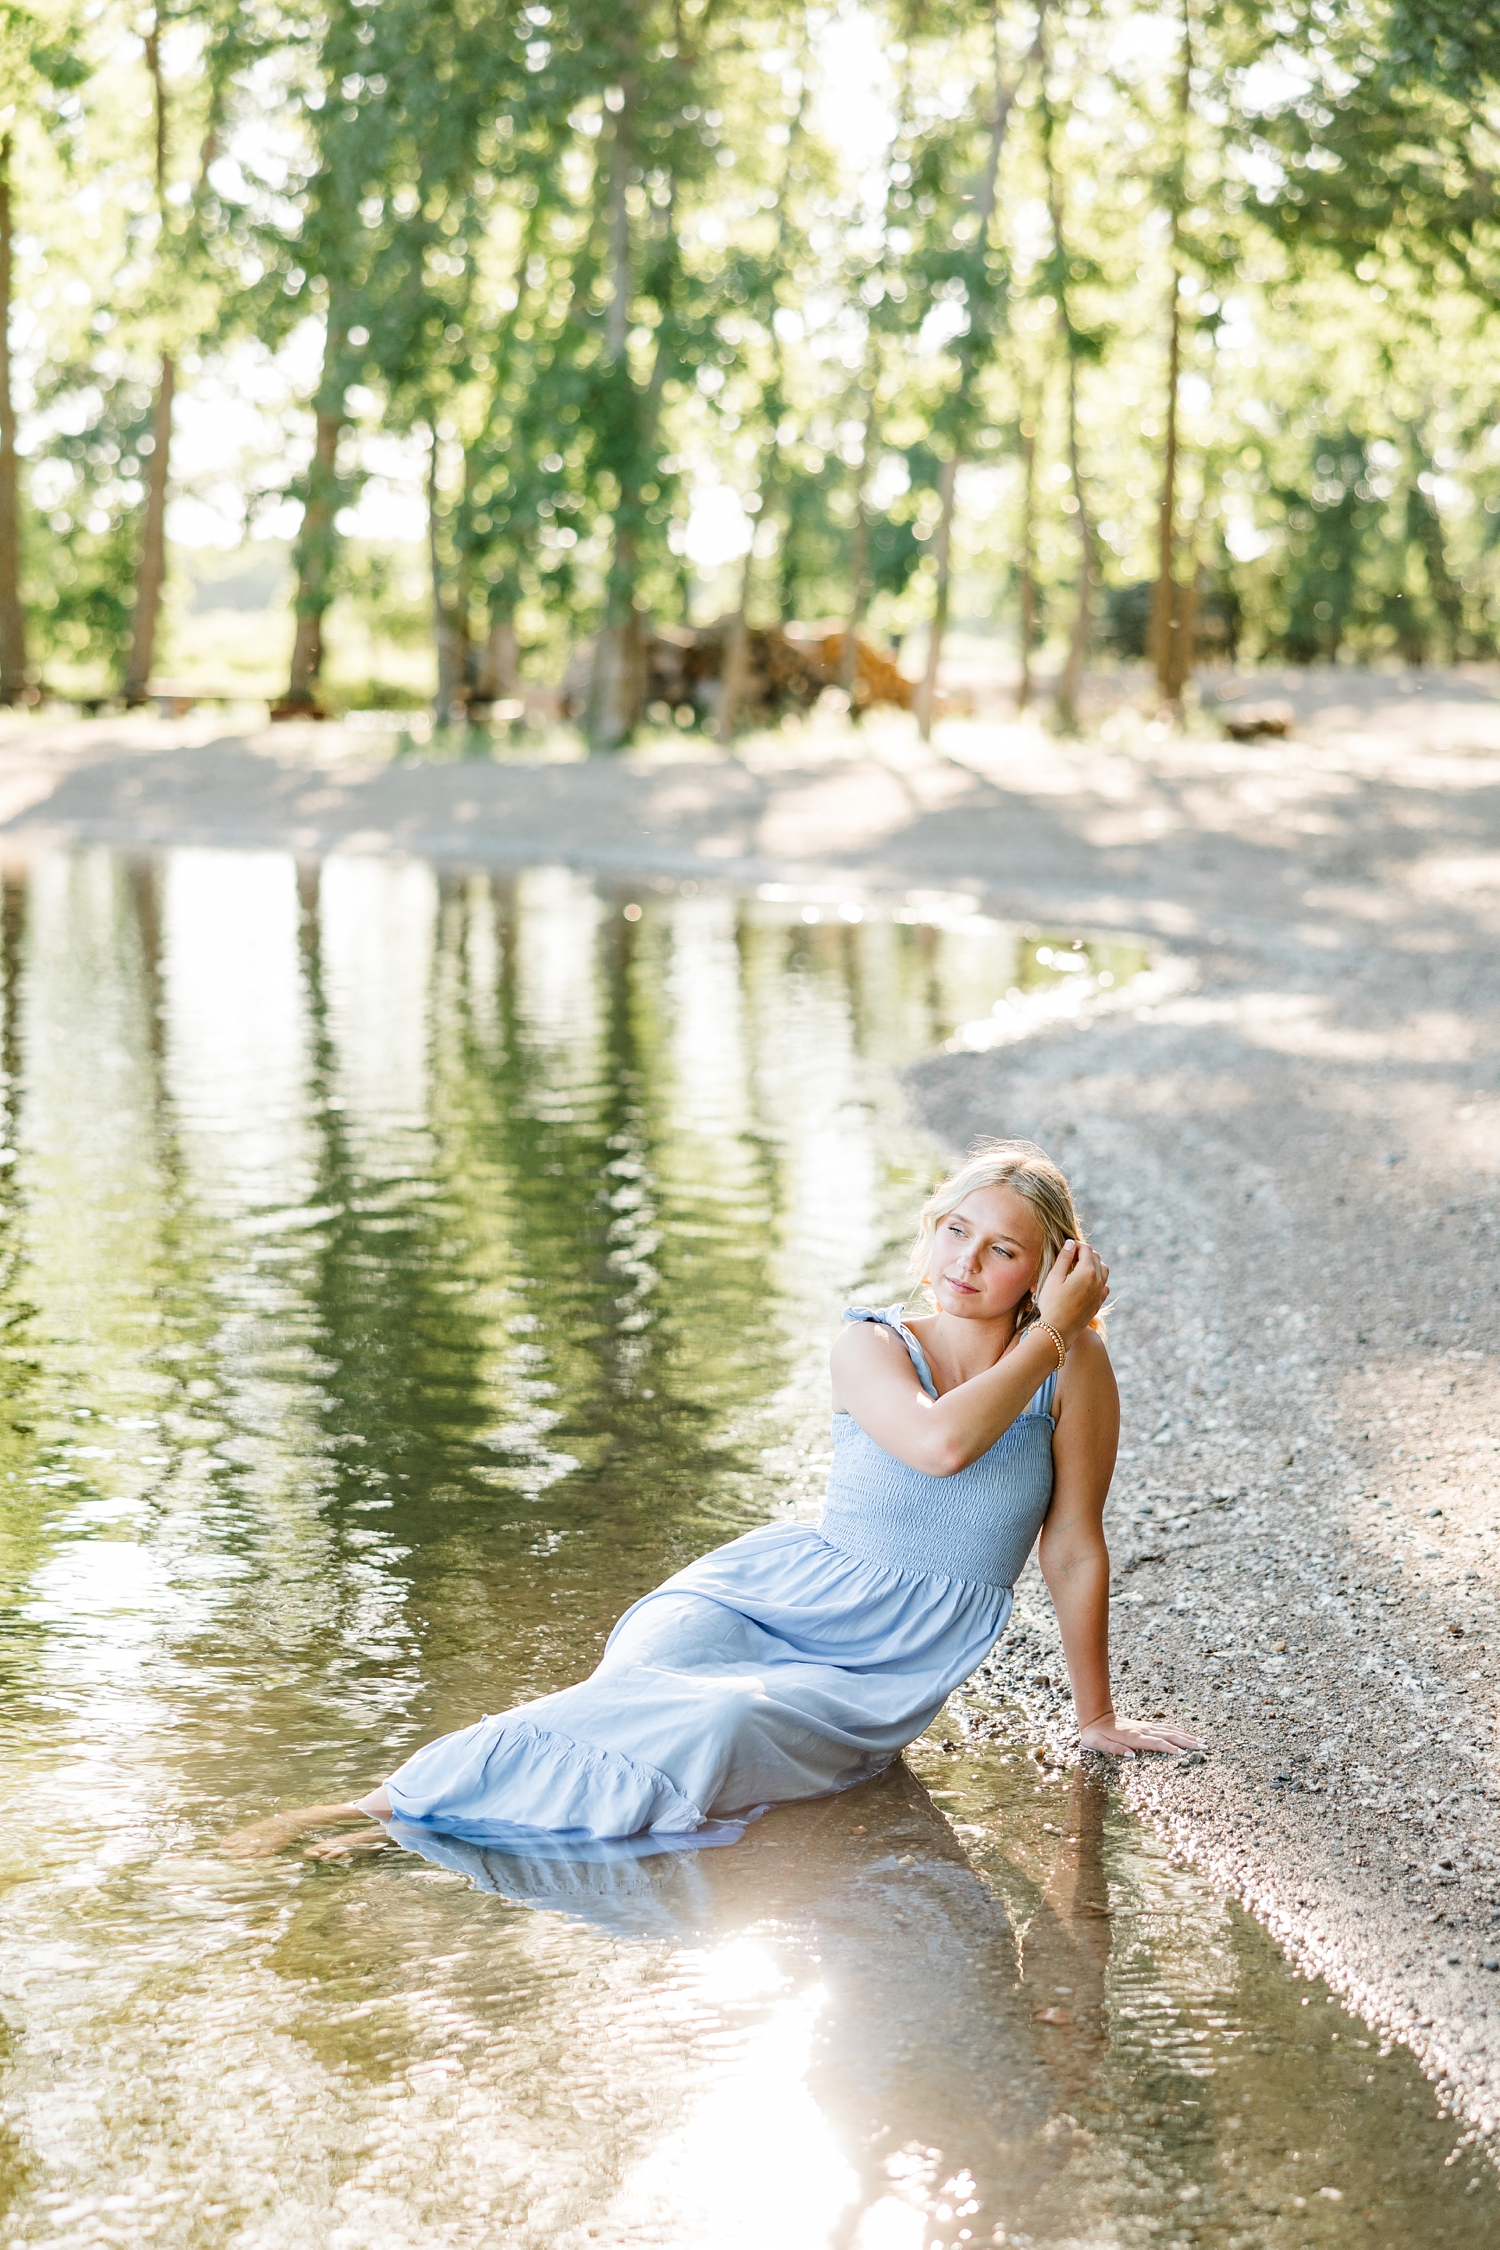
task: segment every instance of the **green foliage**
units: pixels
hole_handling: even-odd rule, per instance
[[[1377,0],[1354,10],[1189,0],[1192,66],[1183,106],[1181,3],[1146,17],[1117,0],[1060,0],[1048,13],[1045,81],[1035,7],[876,5],[864,93],[837,82],[852,50],[846,21],[786,0],[545,0],[328,0],[314,13],[273,0],[172,0],[167,195],[157,196],[138,48],[120,18],[78,25],[0,4],[0,54],[17,89],[39,215],[23,273],[27,594],[44,659],[108,673],[128,631],[150,384],[163,349],[223,384],[295,369],[295,393],[268,406],[283,430],[241,474],[246,516],[301,504],[299,605],[358,617],[389,648],[414,649],[433,633],[434,600],[358,529],[369,493],[433,465],[431,542],[442,619],[473,684],[486,634],[515,629],[524,665],[553,670],[625,602],[665,619],[748,603],[754,615],[848,616],[858,547],[874,626],[899,633],[927,617],[944,465],[959,461],[956,577],[969,614],[1015,628],[1022,575],[1020,424],[1036,428],[1030,583],[1054,648],[1068,629],[1079,567],[1065,402],[1074,397],[1081,486],[1099,553],[1101,646],[1139,657],[1161,491],[1169,271],[1182,276],[1178,535],[1199,579],[1201,648],[1292,658],[1480,655],[1496,645],[1500,470],[1493,391],[1500,237],[1492,158],[1500,37],[1489,15],[1448,0]],[[750,566],[687,561],[688,521],[712,485],[738,495],[759,533]],[[312,458],[312,409],[339,441]]]
[[[340,709],[353,711],[424,710],[431,699],[407,684],[383,678],[369,678],[336,692],[333,700]]]
[[[1104,612],[1100,637],[1103,644],[1111,653],[1126,661],[1142,661],[1146,658],[1155,582],[1143,580],[1105,587]]]
[[[1273,645],[1295,663],[1334,657],[1351,633],[1379,607],[1379,594],[1370,581],[1369,565],[1379,551],[1379,530],[1368,481],[1369,464],[1364,441],[1352,432],[1342,432],[1308,464],[1311,474],[1297,486],[1278,491],[1289,529],[1283,580],[1285,619]]]
[[[38,397],[42,407],[65,402],[75,410],[56,430],[50,450],[48,488],[53,505],[37,527],[46,561],[36,572],[31,596],[40,651],[98,673],[101,682],[117,673],[130,630],[142,464],[152,448],[150,388],[126,374],[101,387],[90,368],[73,365],[52,370]]]
[[[78,37],[77,11],[71,8],[49,9],[45,15],[14,0],[0,0],[0,82],[4,86],[3,122],[11,125],[22,108],[41,113],[54,122],[70,122],[78,116],[77,104],[70,99],[90,78],[90,63]]]

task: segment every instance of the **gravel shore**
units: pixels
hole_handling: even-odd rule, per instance
[[[1500,760],[1492,746],[1342,738],[1257,752],[1164,747],[1125,800],[1138,830],[1161,815],[1149,845],[1118,840],[1125,811],[1092,788],[1046,809],[1072,826],[1099,894],[995,882],[995,907],[1018,914],[1129,917],[1131,884],[1159,928],[1176,917],[1192,985],[1171,999],[992,1052],[939,1057],[913,1074],[918,1112],[956,1149],[979,1131],[1025,1132],[1060,1155],[1113,1265],[1119,1309],[1111,1331],[1129,1431],[1110,1511],[1120,1703],[1200,1721],[1212,1755],[1195,1767],[1143,1766],[1125,1777],[1132,1796],[1306,1963],[1415,2051],[1448,2100],[1488,2134],[1500,2124],[1500,1771],[1495,1748],[1500,1646],[1500,973]],[[1017,1625],[976,1688],[1027,1707],[1038,1735],[1066,1755],[1070,1733],[1054,1624],[1033,1565],[1019,1591]]]
[[[385,764],[339,732],[217,741],[201,722],[8,722],[0,733],[0,842],[14,852],[52,841],[268,844],[305,851],[405,848],[478,864],[560,857],[578,865],[729,879],[960,888],[1002,917],[1148,938],[1168,969],[1151,997],[1088,1013],[992,1051],[944,1053],[910,1074],[913,1107],[955,1149],[977,1132],[1029,1133],[1065,1162],[1116,1280],[1115,1350],[1129,1431],[1111,1512],[1121,1704],[1195,1717],[1213,1748],[1203,1764],[1141,1767],[1123,1777],[1136,1800],[1303,1959],[1413,2050],[1478,2129],[1500,2129],[1500,1610],[1500,973],[1500,681],[1472,672],[1405,684],[1332,674],[1289,685],[1305,725],[1296,739],[1238,745],[1122,724],[1113,741],[1059,745],[1031,729],[951,725],[931,755],[902,728],[766,742],[735,761],[655,754],[582,764]],[[1066,1755],[1068,1731],[1055,1638],[1033,1568],[1019,1591],[1016,1628],[969,1698],[976,1727],[999,1689]]]

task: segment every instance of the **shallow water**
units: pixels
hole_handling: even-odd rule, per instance
[[[673,2245],[898,2250],[970,2240],[1050,2244],[1477,2244],[1494,2239],[1496,2193],[1408,2060],[1380,2046],[1107,1796],[936,1728],[904,1768],[844,1798],[770,1814],[733,1847],[583,1863],[445,1851],[236,1863],[215,1842],[244,1818],[365,1788],[428,1734],[585,1670],[619,1608],[689,1555],[777,1511],[814,1505],[824,1443],[822,1351],[841,1301],[896,1292],[900,1237],[933,1152],[900,1122],[892,1072],[1005,1002],[1014,1012],[1133,973],[1135,955],[1072,950],[1068,935],[1001,931],[949,900],[697,895],[691,886],[603,890],[559,868],[501,881],[376,860],[183,850],[137,865],[102,851],[40,857],[6,884],[0,1239],[0,1599],[4,1599],[0,1973],[8,2046],[0,2127],[0,2240],[198,2245]]]

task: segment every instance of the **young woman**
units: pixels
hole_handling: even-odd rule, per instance
[[[912,1262],[936,1308],[919,1317],[853,1307],[833,1351],[834,1458],[820,1526],[768,1524],[693,1562],[623,1615],[590,1679],[429,1743],[354,1805],[315,1807],[264,1822],[233,1841],[243,1850],[272,1849],[308,1828],[351,1818],[392,1819],[464,1836],[521,1828],[587,1839],[685,1835],[725,1817],[846,1788],[878,1772],[927,1727],[996,1641],[1010,1614],[1013,1584],[1040,1533],[1040,1565],[1058,1617],[1084,1747],[1111,1754],[1179,1753],[1199,1746],[1183,1730],[1116,1716],[1108,1672],[1108,1556],[1101,1522],[1118,1442],[1118,1394],[1097,1317],[1108,1295],[1108,1270],[1081,1238],[1065,1176],[1031,1143],[983,1144],[924,1204]]]

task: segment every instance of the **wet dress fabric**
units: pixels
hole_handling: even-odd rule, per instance
[[[1009,1618],[1014,1584],[1051,1502],[1054,1374],[992,1448],[965,1469],[944,1478],[916,1472],[879,1447],[846,1412],[833,1418],[834,1457],[820,1525],[766,1525],[698,1559],[630,1608],[615,1626],[597,1670],[583,1682],[445,1736],[416,1752],[385,1784],[396,1819],[464,1836],[525,1828],[583,1840],[685,1835],[777,1803],[835,1792],[875,1774],[932,1722],[951,1693],[983,1660]],[[884,1324],[903,1341],[927,1395],[938,1396],[926,1358],[896,1308],[851,1308],[844,1318]]]

